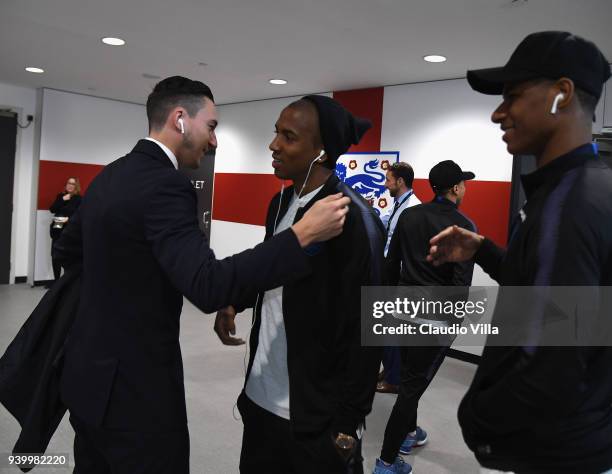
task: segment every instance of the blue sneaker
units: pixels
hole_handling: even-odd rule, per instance
[[[404,461],[399,455],[393,464],[388,466],[383,463],[379,458],[377,458],[373,474],[412,474],[412,466]]]
[[[428,440],[427,434],[424,430],[417,426],[416,432],[415,436],[408,435],[403,442],[400,448],[399,453],[403,455],[409,454],[413,447],[418,447],[422,446],[426,444]]]

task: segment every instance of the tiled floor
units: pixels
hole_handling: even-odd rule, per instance
[[[192,474],[237,473],[242,430],[242,423],[234,418],[233,405],[243,383],[245,347],[225,347],[218,341],[213,331],[213,317],[202,314],[189,303],[185,302],[182,318],[181,340],[185,371],[185,380],[191,444],[191,470]],[[473,474],[478,472],[478,465],[463,442],[456,420],[456,408],[476,368],[470,364],[447,358],[435,379],[421,401],[418,423],[428,431],[430,440],[428,445],[406,459],[414,466],[414,474]],[[0,354],[4,351],[26,318],[42,296],[44,290],[22,285],[0,285]],[[377,394],[372,412],[367,421],[368,429],[364,438],[364,452],[366,459],[366,472],[371,472],[375,459],[379,454],[386,422],[394,401],[394,395]],[[19,425],[4,408],[0,406],[0,452],[4,456],[10,451],[17,437]],[[72,453],[73,431],[65,417],[52,440],[47,453]],[[238,334],[245,338],[249,326],[250,314],[245,313],[238,321]],[[72,471],[65,469],[37,469],[33,471],[42,474],[66,473]],[[13,468],[0,468],[0,472],[15,473],[20,472]]]

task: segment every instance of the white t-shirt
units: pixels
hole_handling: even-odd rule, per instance
[[[282,308],[282,301],[283,287],[279,287],[265,292],[262,303],[261,318],[257,350],[245,389],[246,395],[255,403],[264,409],[278,416],[290,420],[289,397],[289,381],[287,361],[287,343]],[[292,225],[299,208],[305,206],[320,190],[322,186],[299,199],[294,194],[286,212],[276,227],[275,234],[287,229]]]

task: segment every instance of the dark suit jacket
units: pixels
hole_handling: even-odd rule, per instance
[[[60,401],[59,386],[62,354],[67,333],[72,325],[78,305],[80,286],[80,266],[72,266],[53,286],[44,296],[11,343],[0,360],[0,401],[17,420],[22,428],[12,453],[44,453],[51,438],[66,411],[66,406]],[[30,469],[22,469],[25,473]]]
[[[183,294],[202,311],[211,312],[230,304],[252,299],[257,292],[276,287],[310,273],[310,262],[290,229],[271,241],[223,260],[216,260],[207,240],[198,227],[196,216],[196,195],[188,178],[175,170],[165,153],[153,142],[141,139],[131,153],[107,166],[91,184],[79,210],[59,242],[59,249],[65,261],[83,259],[81,298],[76,320],[66,343],[66,354],[61,386],[62,398],[72,413],[89,424],[110,429],[147,432],[171,430],[184,427],[186,420],[182,359],[179,344],[179,321]]]

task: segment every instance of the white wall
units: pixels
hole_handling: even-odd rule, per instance
[[[35,123],[24,129],[18,128],[17,135],[15,163],[15,171],[13,195],[13,210],[11,248],[11,282],[15,276],[26,276],[28,267],[28,243],[30,239],[30,219],[32,206],[31,193],[33,184],[32,173],[34,162],[34,137]],[[0,108],[10,108],[18,113],[18,121],[23,125],[27,124],[26,115],[36,115],[36,90],[7,84],[0,82]]]
[[[129,152],[140,138],[147,136],[147,123],[145,107],[140,105],[76,94],[47,89],[44,89],[40,149],[40,160],[57,161],[84,164],[106,165]],[[36,229],[34,281],[48,280],[53,278],[50,255],[51,242],[48,231],[52,215],[48,210],[37,211],[36,220]]]
[[[129,152],[139,139],[147,135],[147,123],[145,107],[140,105],[47,89],[44,90],[40,156],[40,161],[44,160],[91,164],[105,165]]]
[[[507,153],[500,128],[490,121],[491,112],[498,106],[501,98],[475,93],[464,79],[385,87],[384,97],[381,150],[400,150],[400,159],[410,162],[415,171],[415,177],[427,179],[429,171],[434,164],[445,159],[451,159],[459,163],[462,168],[475,171],[477,180],[511,181],[512,156]]]

